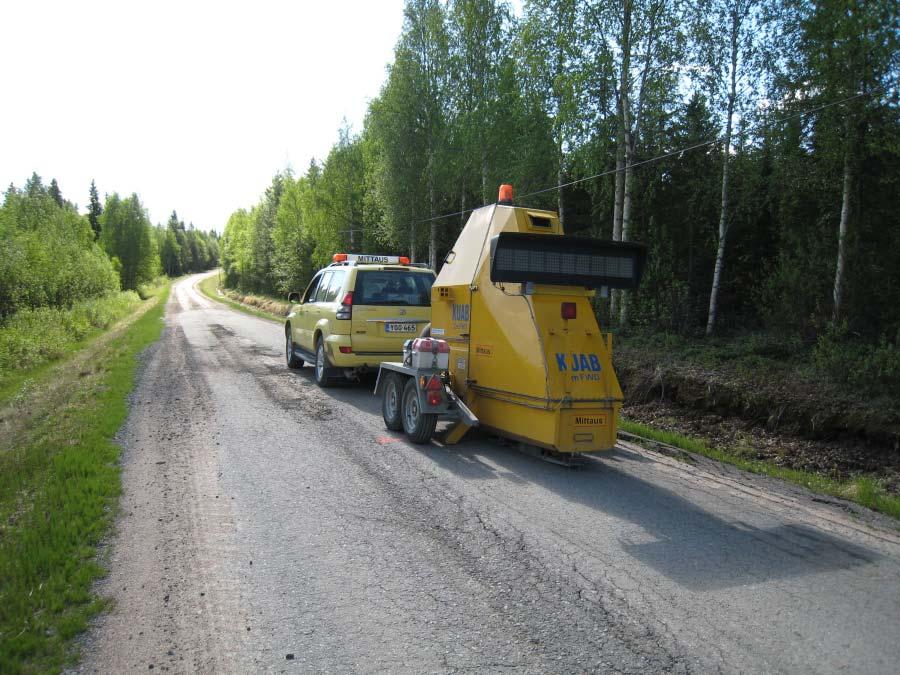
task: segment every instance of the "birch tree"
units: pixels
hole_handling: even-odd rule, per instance
[[[428,245],[428,261],[433,270],[437,265],[437,234],[438,176],[442,168],[442,152],[444,148],[449,75],[448,38],[443,5],[437,0],[408,0],[404,13],[405,19],[401,47],[407,51],[415,68],[414,85],[419,106],[418,119],[425,141],[425,177],[428,205],[429,230]]]
[[[580,117],[583,70],[583,42],[579,24],[578,4],[573,0],[551,0],[547,2],[530,1],[526,3],[521,36],[526,77],[531,80],[530,88],[540,96],[540,103],[553,122],[553,132],[556,148],[557,185],[562,186],[565,181],[567,166],[567,154],[578,133]],[[565,224],[566,207],[563,188],[559,188],[557,198],[557,209],[560,222]]]
[[[735,113],[745,108],[743,96],[750,89],[745,81],[755,48],[761,17],[753,12],[760,4],[758,0],[713,0],[699,7],[703,15],[701,22],[701,42],[704,47],[705,65],[708,70],[710,86],[714,101],[724,99],[724,116],[723,155],[717,249],[713,273],[705,333],[708,337],[713,334],[718,312],[718,301],[730,224],[729,201],[729,184],[732,148],[732,134]]]
[[[878,109],[885,106],[892,89],[896,95],[900,62],[898,55],[897,4],[888,0],[836,0],[802,3],[792,0],[789,5],[797,12],[795,39],[798,47],[793,65],[795,90],[808,100],[845,101],[837,113],[842,120],[835,119],[833,110],[824,111],[819,120],[831,122],[830,127],[838,130],[838,138],[823,133],[824,147],[833,146],[840,157],[840,208],[837,226],[836,256],[832,292],[832,322],[840,321],[844,312],[848,258],[848,244],[854,209],[853,198],[861,155],[865,153],[871,120]]]
[[[590,2],[585,5],[585,22],[593,35],[595,50],[608,55],[602,60],[612,62],[616,74],[615,103],[617,122],[616,147],[616,172],[613,215],[613,240],[628,241],[631,235],[635,196],[634,167],[641,135],[651,97],[656,108],[661,109],[673,101],[677,85],[676,65],[683,48],[683,35],[680,28],[681,3],[676,0],[622,0],[618,3]],[[623,323],[627,322],[627,305],[622,294],[613,292],[611,300],[611,313]]]
[[[462,196],[460,210],[465,210],[466,189],[468,185],[468,175],[475,165],[480,181],[479,188],[482,205],[492,200],[489,179],[491,173],[496,140],[495,125],[498,114],[500,69],[507,50],[506,27],[509,21],[509,9],[507,5],[493,0],[454,0],[449,7],[450,56],[453,84],[450,100],[455,113],[454,127],[460,140]]]

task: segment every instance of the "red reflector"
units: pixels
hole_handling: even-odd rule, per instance
[[[351,354],[352,352],[352,347],[348,346],[343,346],[339,347],[340,352],[344,354]]]
[[[425,389],[430,392],[435,391],[440,391],[442,387],[440,380],[437,376],[432,376],[429,381]]]
[[[345,296],[341,303],[342,305],[347,306],[352,306],[353,302],[353,291],[348,291]]]
[[[576,303],[572,302],[563,302],[561,305],[561,315],[563,319],[575,319],[577,315],[577,308]]]
[[[429,391],[427,395],[427,401],[430,406],[437,406],[441,404],[441,395],[439,391]]]

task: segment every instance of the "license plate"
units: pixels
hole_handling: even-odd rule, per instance
[[[415,333],[417,329],[417,324],[413,323],[387,323],[384,330],[388,333]]]

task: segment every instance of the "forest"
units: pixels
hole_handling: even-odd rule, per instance
[[[863,372],[887,385],[900,381],[900,235],[897,218],[900,171],[897,4],[890,0],[617,0],[526,0],[520,17],[499,0],[407,0],[403,30],[379,95],[370,102],[361,131],[342,124],[330,153],[298,174],[289,168],[277,172],[257,204],[234,212],[225,225],[221,255],[228,285],[249,292],[280,294],[301,288],[335,251],[402,252],[437,269],[472,209],[495,201],[499,183],[513,183],[519,204],[557,210],[568,233],[646,243],[651,253],[642,288],[598,303],[600,322],[621,331],[648,331],[698,338],[758,332],[787,336],[787,344],[809,351],[839,378]]]
[[[104,328],[128,311],[146,286],[162,274],[174,276],[216,267],[219,259],[219,237],[214,231],[204,232],[183,224],[174,211],[166,226],[153,226],[137,194],[123,197],[116,193],[108,194],[102,204],[94,182],[86,192],[88,199],[87,214],[80,214],[77,205],[64,196],[55,178],[47,186],[35,172],[20,189],[11,184],[5,192],[0,217],[0,371],[26,367],[60,355],[66,348],[93,329]]]

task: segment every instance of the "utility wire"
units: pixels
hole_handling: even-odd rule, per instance
[[[852,96],[828,103],[767,123],[758,126],[757,129],[771,125],[779,125],[832,107],[837,106],[868,95],[864,93],[859,93]],[[711,146],[722,142],[725,138],[720,136],[714,139],[669,152],[631,164],[630,168],[642,166],[701,148]],[[572,186],[584,182],[614,174],[621,171],[625,171],[626,167],[612,169],[586,177],[517,196],[516,199],[522,199]],[[405,226],[413,226],[466,214],[483,207],[479,206],[468,209],[411,222]]]

